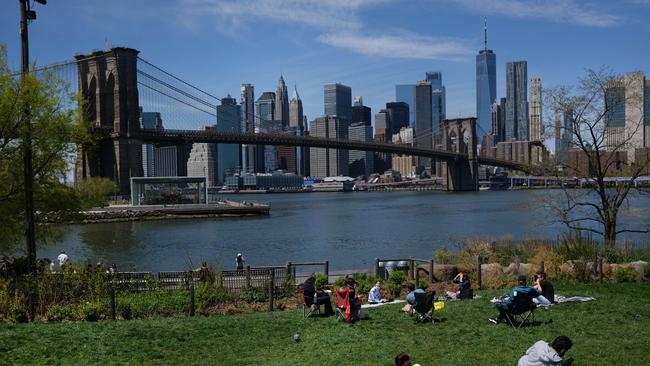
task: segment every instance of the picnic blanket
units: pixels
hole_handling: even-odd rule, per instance
[[[594,301],[595,299],[594,297],[578,296],[567,297],[565,296],[559,295],[555,295],[555,302],[558,304],[570,302],[583,302]]]
[[[378,303],[373,303],[363,304],[361,307],[365,309],[366,308],[370,308],[375,307],[392,304],[404,303],[406,301],[404,300],[392,300],[394,301]]]
[[[547,305],[539,305],[542,306],[549,306],[566,303],[573,302],[585,302],[597,300],[593,297],[581,296],[574,296],[568,297],[561,295],[555,295],[555,304]],[[499,298],[495,297],[489,301],[494,303],[506,301],[508,297],[504,298]]]

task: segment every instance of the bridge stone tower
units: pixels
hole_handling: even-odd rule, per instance
[[[443,126],[442,146],[444,150],[468,155],[466,159],[457,159],[453,161],[447,161],[442,163],[442,171],[443,183],[447,188],[448,191],[478,191],[478,172],[476,124],[476,118],[444,119]]]
[[[96,51],[91,54],[75,56],[77,62],[79,89],[84,101],[83,109],[85,119],[90,122],[93,134],[100,137],[99,141],[91,145],[84,145],[79,147],[74,178],[78,181],[91,177],[106,177],[116,182],[121,195],[128,195],[130,191],[130,176],[143,176],[141,144],[129,138],[131,133],[140,129],[139,112],[139,102],[137,84],[137,50],[123,47],[117,47],[106,51]]]

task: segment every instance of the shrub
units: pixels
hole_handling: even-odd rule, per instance
[[[79,313],[79,317],[83,320],[92,322],[97,321],[103,316],[102,309],[103,311],[101,304],[95,303],[85,303],[78,307]]]
[[[646,280],[650,280],[650,265],[646,265],[644,268],[644,277]]]
[[[228,290],[220,287],[213,288],[208,286],[202,286],[197,293],[197,300],[198,307],[200,311],[216,305],[230,302],[234,299]]]
[[[423,289],[427,289],[430,285],[428,281],[428,279],[424,278],[419,278],[418,281],[419,288]]]
[[[70,305],[56,305],[56,304],[49,307],[46,312],[45,316],[48,321],[53,321],[76,320],[77,311],[74,306]]]
[[[401,288],[402,284],[406,281],[406,276],[405,272],[401,271],[395,271],[391,272],[388,279],[391,284],[400,285]]]
[[[315,275],[315,286],[318,291],[323,290],[328,286],[329,282],[329,278],[325,274],[317,273]]]
[[[496,289],[511,288],[517,286],[517,280],[516,276],[508,275],[502,275],[498,276],[493,276],[486,279],[483,284],[486,287],[492,289]]]
[[[240,293],[240,299],[247,303],[266,302],[268,299],[268,295],[265,290],[251,287],[243,289]]]
[[[243,311],[236,306],[232,304],[229,305],[226,305],[224,308],[225,313],[229,315],[241,313]]]
[[[440,248],[435,251],[433,255],[434,258],[436,263],[444,264],[448,264],[452,262],[452,260],[454,257],[452,253],[446,248]]]
[[[619,283],[628,282],[636,282],[638,278],[638,274],[634,268],[624,267],[618,267],[614,272],[614,280]]]
[[[602,254],[600,244],[591,237],[591,235],[581,233],[580,231],[564,233],[560,238],[557,250],[559,255],[560,255],[566,260],[592,260]]]
[[[345,277],[338,277],[335,281],[335,285],[337,288],[341,287],[345,285]]]
[[[118,302],[116,311],[117,313],[122,319],[127,320],[131,320],[133,317],[133,313],[132,308],[130,303],[126,302]]]
[[[288,307],[288,303],[286,299],[281,299],[277,301],[276,300],[275,307],[276,309],[282,311],[283,311]]]

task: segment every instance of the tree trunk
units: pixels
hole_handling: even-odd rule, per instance
[[[616,242],[616,220],[610,220],[604,224],[604,244],[606,248],[612,248],[615,246]]]

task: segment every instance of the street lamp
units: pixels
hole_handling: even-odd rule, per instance
[[[33,187],[32,145],[31,124],[29,106],[26,104],[22,121],[25,132],[23,142],[24,174],[25,212],[26,228],[25,234],[26,238],[28,264],[30,273],[35,273],[36,267],[35,223],[34,216]],[[31,8],[29,0],[19,0],[20,4],[20,30],[22,50],[22,79],[24,80],[29,71],[28,20],[36,20],[36,13]],[[35,288],[33,288],[30,294],[29,306],[30,318],[34,321],[35,313]],[[42,5],[46,4],[47,0],[34,0]]]

